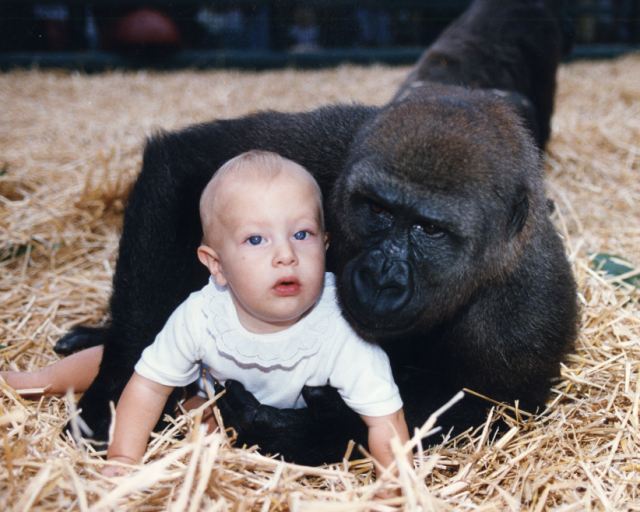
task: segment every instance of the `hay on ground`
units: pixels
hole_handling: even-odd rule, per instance
[[[371,463],[365,456],[355,462],[317,468],[297,466],[260,455],[256,450],[231,447],[226,433],[203,435],[193,414],[179,417],[150,443],[147,465],[127,478],[110,479],[100,475],[104,455],[60,435],[62,427],[75,412],[68,398],[24,399],[0,383],[0,510],[87,510],[91,509],[200,510],[389,510],[397,506],[413,510],[640,510],[640,313],[638,288],[593,270],[589,262],[593,253],[615,254],[640,267],[640,55],[611,61],[575,63],[561,67],[552,138],[546,160],[549,193],[556,203],[555,223],[563,236],[579,287],[582,319],[577,351],[567,360],[546,411],[539,418],[505,416],[498,406],[483,427],[416,454],[414,469],[405,464],[397,445],[399,476],[373,480]],[[336,101],[383,104],[408,72],[406,68],[344,66],[333,70],[248,73],[225,71],[158,73],[140,72],[91,75],[45,71],[16,71],[0,75],[0,354],[2,369],[33,369],[57,360],[51,349],[57,338],[77,323],[98,324],[105,319],[124,201],[139,168],[144,137],[159,129],[172,129],[217,117],[230,117],[261,109],[301,110]],[[490,436],[489,422],[502,415],[510,428],[499,438]],[[401,496],[373,501],[380,488],[401,490]]]

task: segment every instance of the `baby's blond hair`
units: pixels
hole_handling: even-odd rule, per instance
[[[214,220],[215,214],[215,198],[218,188],[225,180],[235,175],[241,174],[244,179],[253,180],[257,179],[268,183],[276,179],[286,169],[292,169],[307,176],[317,191],[318,203],[321,224],[324,229],[324,217],[322,207],[322,194],[319,185],[310,173],[301,165],[274,152],[261,150],[251,150],[233,157],[222,165],[215,173],[204,189],[200,198],[199,211],[205,240]]]

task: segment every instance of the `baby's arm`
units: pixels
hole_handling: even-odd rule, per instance
[[[145,451],[150,434],[159,419],[165,404],[173,388],[153,381],[134,372],[123,392],[117,406],[115,429],[113,440],[109,446],[107,454],[109,460],[115,460],[130,463],[136,463],[140,461]]]
[[[388,467],[394,461],[394,456],[391,449],[390,442],[391,438],[397,435],[403,445],[409,438],[408,430],[404,415],[403,408],[389,415],[381,416],[361,416],[368,428],[368,438],[369,450],[372,456],[384,467]]]

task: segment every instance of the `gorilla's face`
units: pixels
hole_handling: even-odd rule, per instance
[[[519,177],[520,172],[511,170],[514,160],[509,154],[509,144],[498,145],[489,122],[463,102],[445,103],[441,105],[403,104],[385,110],[361,136],[347,168],[334,188],[331,207],[330,228],[340,242],[333,250],[332,258],[339,281],[339,297],[346,317],[362,335],[379,340],[401,334],[416,328],[429,327],[451,316],[469,299],[480,284],[497,277],[510,262],[516,241],[524,225],[528,210],[528,192]],[[428,119],[430,124],[406,125],[406,119]],[[407,109],[424,108],[423,116],[407,116]],[[523,133],[516,127],[515,138]]]
[[[340,297],[346,316],[358,327],[377,336],[398,334],[411,329],[417,324],[431,323],[446,316],[451,303],[459,304],[474,278],[467,273],[478,251],[482,249],[482,235],[486,230],[483,213],[473,201],[460,198],[456,202],[446,193],[426,190],[423,184],[411,183],[399,179],[369,160],[362,160],[350,169],[351,177],[341,195],[344,199],[340,217],[347,220],[340,230],[341,248],[348,248],[348,253],[338,249],[342,263],[337,271],[340,281]]]

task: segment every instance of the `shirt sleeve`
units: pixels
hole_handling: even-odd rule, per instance
[[[199,377],[200,371],[199,361],[201,357],[199,343],[206,334],[206,330],[199,306],[199,300],[192,295],[173,312],[152,344],[145,349],[135,367],[135,371],[142,376],[161,384],[169,386],[184,386],[194,381]]]
[[[347,405],[360,415],[371,416],[383,416],[391,414],[402,408],[402,402],[398,387],[394,381],[388,356],[379,346],[366,342],[351,331],[340,345],[333,370],[329,379],[329,384],[336,388]]]

